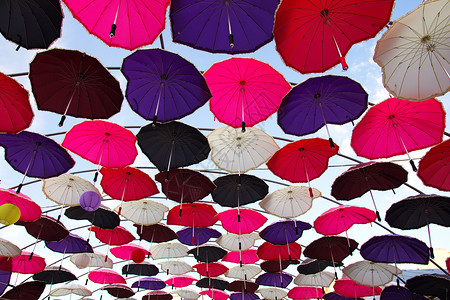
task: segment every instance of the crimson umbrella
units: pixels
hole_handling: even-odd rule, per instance
[[[142,46],[150,44],[155,40],[165,27],[165,20],[166,10],[169,4],[170,0],[153,0],[145,2],[123,1],[106,2],[100,1],[93,1],[64,0],[63,2],[67,5],[73,16],[85,27],[87,31],[100,39],[109,46],[123,48],[129,50],[133,50]]]
[[[450,176],[447,176],[450,174],[449,170],[450,162],[450,140],[447,140],[431,148],[422,158],[419,163],[418,172],[417,174],[424,184],[428,186],[431,186],[443,191],[450,191]]]
[[[301,246],[295,242],[283,245],[278,245],[272,244],[268,242],[264,242],[261,246],[258,247],[257,254],[260,259],[267,260],[277,261],[286,260],[299,260],[302,251]]]
[[[35,99],[39,110],[50,111],[63,115],[58,126],[62,126],[67,115],[81,118],[96,119],[106,119],[119,112],[123,101],[123,95],[119,83],[97,59],[76,50],[56,49],[50,50],[38,53],[30,65],[30,69],[29,76],[33,93]]]
[[[396,188],[407,182],[407,177],[408,173],[402,166],[389,162],[371,162],[361,163],[350,168],[335,179],[332,185],[331,194],[334,197],[339,200],[350,200],[362,196],[368,191],[370,192],[371,198],[375,208],[378,220],[381,221],[381,218],[375,204],[372,190],[380,190],[382,191]]]
[[[417,171],[414,163],[409,156],[409,152],[429,147],[441,142],[445,127],[445,114],[442,103],[435,99],[431,99],[421,102],[413,102],[394,98],[390,98],[370,108],[361,120],[355,127],[352,134],[351,145],[357,155],[365,157],[369,159],[384,158],[388,158],[396,155],[407,154],[411,165],[414,171]]]
[[[17,133],[29,127],[34,116],[29,100],[29,95],[27,90],[15,80],[1,73],[0,74],[0,132],[5,133]]]
[[[14,205],[18,207],[20,211],[20,216],[19,221],[30,222],[34,221],[40,218],[42,211],[40,206],[34,202],[27,196],[23,194],[14,192],[13,190],[4,189],[0,188],[0,206],[9,203]]]
[[[333,287],[336,293],[342,296],[347,297],[352,297],[352,298],[372,296],[375,297],[375,295],[380,295],[383,290],[379,287],[374,287],[362,285],[357,283],[353,281],[348,278],[343,278],[336,281]]]
[[[393,0],[369,0],[359,1],[347,0],[343,1],[339,0],[323,1],[318,0],[302,1],[288,0],[281,3],[275,15],[274,36],[276,47],[286,65],[290,66],[303,74],[324,72],[340,62],[345,71],[348,67],[344,58],[353,44],[375,37],[378,32],[386,26],[389,21],[394,2]]]
[[[217,219],[215,217],[217,213],[212,205],[203,203],[193,202],[195,203],[190,203],[173,207],[169,212],[167,216],[167,225],[176,225],[187,226],[195,228],[203,228],[211,226],[216,223]]]
[[[213,300],[225,300],[229,298],[229,294],[221,290],[213,289],[207,289],[209,290],[202,291],[198,294],[203,295],[207,295]]]
[[[206,277],[216,277],[221,275],[225,273],[229,270],[226,266],[218,262],[209,262],[204,263],[199,263],[195,265],[192,266],[192,268],[196,269],[199,274]]]
[[[104,229],[97,227],[94,226],[89,228],[89,230],[95,232],[95,236],[102,242],[109,245],[124,245],[134,240],[135,238],[128,230],[121,226],[118,226],[113,229]]]
[[[171,228],[166,225],[159,223],[160,224],[147,225],[143,225],[133,224],[137,229],[137,233],[141,239],[143,239],[151,243],[156,242],[154,243],[158,243],[167,242],[175,239],[178,237],[176,233]]]

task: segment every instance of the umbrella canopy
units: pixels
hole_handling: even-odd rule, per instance
[[[447,140],[431,148],[422,158],[419,163],[417,175],[422,181],[425,185],[434,187],[442,191],[450,191],[450,180],[448,168],[450,165],[450,140]]]
[[[204,1],[197,0],[196,2],[181,0],[171,2],[170,16],[172,31],[172,41],[187,45],[196,49],[207,51],[213,53],[226,53],[230,54],[245,53],[251,53],[269,42],[273,39],[272,30],[275,11],[278,5],[278,0],[273,0],[261,2],[253,0],[249,1],[234,1],[230,2]]]
[[[287,296],[292,299],[303,299],[320,298],[324,296],[323,291],[321,288],[309,287],[302,286],[298,286],[293,288],[288,292]]]
[[[160,262],[161,268],[166,274],[177,275],[182,275],[186,273],[193,271],[192,266],[183,261],[177,260],[166,260],[168,261]]]
[[[72,282],[51,290],[49,294],[49,295],[54,297],[63,296],[71,294],[75,294],[84,297],[93,295],[92,294],[92,292],[83,285],[73,282]]]
[[[215,246],[211,245],[201,245],[203,246],[198,246],[189,250],[187,254],[193,254],[197,261],[208,263],[215,262],[222,259],[227,253],[227,251],[220,247]]]
[[[345,0],[347,1],[334,0],[325,2],[317,0],[305,2],[300,2],[293,0],[281,2],[275,16],[275,22],[273,31],[277,50],[280,54],[285,64],[292,67],[303,74],[324,72],[341,62],[344,71],[348,68],[344,58],[353,44],[375,37],[378,32],[386,26],[390,19],[394,1],[379,0],[375,1],[369,0],[359,1]]]
[[[70,256],[70,261],[76,265],[79,269],[82,269],[87,267],[106,268],[112,268],[113,264],[112,260],[104,255],[96,253],[77,253],[79,254],[74,254]]]
[[[233,267],[226,272],[225,275],[226,277],[233,278],[246,281],[251,279],[258,275],[262,270],[259,266],[255,265],[253,265],[247,264],[249,265],[237,266]]]
[[[416,276],[407,280],[405,286],[407,288],[411,291],[422,295],[426,295],[439,297],[441,299],[447,299],[449,294],[450,286],[450,277],[445,275],[437,274],[427,274],[423,275]]]
[[[95,269],[97,270],[90,271],[88,275],[89,280],[94,281],[92,282],[103,284],[122,283],[126,283],[125,279],[118,273],[112,270],[108,269]]]
[[[255,282],[260,285],[277,287],[286,288],[291,282],[293,278],[293,276],[289,274],[285,273],[279,274],[281,273],[263,273],[256,278]]]
[[[237,208],[235,209],[229,209],[225,211],[219,213],[215,216],[216,220],[221,221],[223,227],[226,231],[237,234],[245,234],[250,233],[256,230],[262,226],[267,220],[265,216],[258,212],[251,209],[241,208]]]
[[[297,243],[294,242],[292,243],[281,245],[275,245],[268,242],[264,242],[261,246],[258,247],[257,254],[260,259],[267,260],[274,260],[278,261],[285,260],[299,260],[301,253],[301,246]]]
[[[0,102],[2,105],[0,109],[0,132],[15,134],[29,127],[34,116],[29,100],[29,95],[27,90],[15,80],[1,73],[0,74]]]
[[[79,253],[94,252],[92,247],[86,240],[79,236],[69,232],[68,236],[59,241],[46,241],[45,243],[46,247],[55,252],[64,253]]]
[[[0,206],[6,204],[12,204],[18,207],[20,211],[20,217],[18,221],[31,222],[40,218],[42,211],[40,206],[34,202],[27,196],[23,194],[14,192],[16,191],[5,189],[0,188]]]
[[[259,234],[253,232],[246,234],[240,234],[228,233],[223,235],[216,240],[216,243],[222,247],[230,251],[238,251],[247,250],[254,246],[256,240],[260,238]]]
[[[150,252],[153,259],[171,258],[175,258],[184,257],[188,255],[188,247],[180,243],[162,243],[154,245],[150,248]]]
[[[390,98],[370,108],[361,120],[355,127],[352,134],[351,145],[357,155],[371,159],[382,158],[386,158],[402,154],[407,154],[412,151],[429,147],[441,142],[443,133],[445,126],[445,114],[442,104],[433,98],[419,103],[394,98]],[[416,168],[410,157],[410,162],[416,172]]]
[[[199,203],[195,202],[182,205],[174,206],[169,212],[167,216],[167,225],[176,225],[187,226],[195,228],[203,228],[211,226],[216,223],[217,219],[215,217],[217,213],[211,204]]]
[[[283,76],[269,65],[252,58],[230,58],[230,59],[214,64],[204,73],[205,78],[211,90],[213,96],[210,100],[210,109],[219,121],[235,128],[241,127],[244,131],[246,126],[253,126],[258,123],[265,120],[277,110],[280,104],[282,99],[290,89],[289,83],[285,80]]]
[[[132,253],[135,251],[142,251],[147,255],[150,253],[143,247],[142,246],[131,243],[129,244],[123,245],[111,248],[110,251],[115,257],[125,260],[131,260],[132,258]]]
[[[100,204],[100,207],[95,211],[88,211],[84,210],[81,206],[77,206],[71,207],[66,209],[64,213],[68,218],[78,220],[88,220],[91,224],[100,228],[107,229],[113,229],[117,227],[120,223],[120,219],[118,215],[107,207]]]
[[[175,121],[164,123],[150,124],[141,128],[137,135],[138,144],[141,150],[158,169],[160,171],[168,170],[175,168],[187,166],[198,163],[206,159],[209,155],[210,149],[207,139],[198,129],[183,123]]]
[[[141,262],[143,263],[131,263],[126,265],[122,267],[122,274],[125,275],[130,275],[149,276],[154,276],[158,274],[159,273],[159,269],[154,265],[146,262]]]
[[[285,290],[280,288],[276,288],[274,287],[272,288],[259,288],[256,292],[260,294],[264,299],[272,300],[276,300],[281,299],[287,296],[288,292]]]
[[[168,207],[160,203],[151,200],[145,199],[137,200],[125,202],[114,209],[114,211],[121,214],[122,216],[136,224],[141,225],[149,225],[156,224],[161,221],[164,217],[165,212],[169,211]]]
[[[175,275],[166,280],[165,283],[173,287],[185,287],[190,285],[195,281],[197,281],[198,280],[193,277],[188,275]]]
[[[343,278],[335,281],[334,288],[335,292],[342,296],[347,297],[354,297],[352,298],[371,296],[380,295],[382,290],[379,286],[372,287],[359,284],[353,281],[348,278]]]
[[[408,289],[404,287],[398,286],[388,286],[383,289],[383,290],[380,295],[380,299],[385,300],[403,299],[420,300],[428,300],[425,297],[418,294],[412,292]]]
[[[69,231],[62,223],[58,222],[52,217],[42,215],[40,218],[32,222],[22,222],[20,221],[15,224],[24,226],[27,232],[31,235],[37,239],[39,239],[50,242],[55,242],[60,241],[64,239],[69,235]]]
[[[176,120],[192,113],[206,103],[212,96],[204,78],[194,65],[177,54],[160,49],[146,49],[137,51],[124,59],[121,70],[127,80],[127,84],[126,97],[132,109],[146,120],[151,120],[161,122],[166,122]]]
[[[305,222],[294,220],[286,220],[284,221],[279,221],[271,224],[264,228],[260,233],[261,238],[268,242],[273,244],[284,245],[297,241],[301,237],[304,230],[307,230],[313,228],[310,224]]]
[[[228,285],[226,289],[229,291],[244,293],[253,293],[259,288],[259,284],[256,283],[251,281],[240,280],[236,280],[228,284]]]
[[[377,263],[370,261],[358,261],[360,262],[353,263],[345,267],[342,272],[352,280],[360,284],[370,286],[372,287],[387,284],[392,281],[394,277],[402,272],[399,268],[387,264],[381,263]]]
[[[228,126],[216,129],[207,136],[211,149],[211,159],[219,168],[232,173],[244,173],[258,167],[267,161],[279,148],[274,139],[262,130],[254,127],[249,127],[244,131]]]
[[[323,299],[330,300],[364,300],[364,298],[356,297],[344,297],[335,292],[331,292],[323,295]]]
[[[0,25],[0,31],[5,38],[17,44],[18,46],[17,50],[21,47],[28,49],[39,49],[48,48],[54,41],[60,37],[63,15],[60,2],[57,0],[51,0],[46,2],[36,1],[28,1],[8,2],[2,11],[0,18],[2,22]]]
[[[236,263],[245,264],[251,264],[256,262],[260,259],[257,255],[257,250],[255,249],[250,249],[248,250],[229,252],[223,257],[222,261],[232,262]]]
[[[137,281],[133,282],[132,286],[130,287],[135,288],[139,288],[151,290],[160,290],[166,287],[166,283],[160,279],[155,277],[143,277],[145,278],[141,278]]]
[[[213,263],[200,263],[192,266],[192,268],[196,269],[199,274],[206,277],[215,277],[219,276],[223,274],[229,270],[226,266],[220,263],[216,262],[211,262]]]
[[[312,207],[312,201],[316,198],[321,197],[320,191],[311,187],[312,197],[308,188],[309,187],[297,186],[288,186],[290,187],[281,188],[266,196],[259,204],[265,211],[273,215],[283,218],[294,218],[307,212]]]
[[[286,269],[288,267],[292,264],[298,264],[301,262],[298,260],[281,260],[277,261],[265,261],[261,263],[260,262],[260,266],[264,272],[273,273],[280,272],[282,275],[282,270]]]
[[[121,226],[118,226],[113,229],[104,229],[94,226],[89,228],[89,230],[94,232],[97,239],[106,244],[111,245],[123,245],[129,243],[136,238],[125,228]]]
[[[42,281],[28,281],[30,282],[25,282],[18,285],[14,287],[10,290],[3,294],[2,297],[4,299],[39,299],[44,291],[46,286],[46,283]]]
[[[38,53],[30,65],[30,69],[29,76],[33,93],[35,99],[39,110],[49,111],[63,115],[58,126],[62,126],[67,115],[81,118],[96,119],[107,119],[120,111],[123,99],[123,95],[118,80],[114,78],[104,66],[95,58],[75,50],[59,49],[52,49],[50,50]]]
[[[358,119],[367,108],[368,102],[368,95],[359,83],[347,77],[331,75],[326,76],[310,78],[295,87],[284,97],[282,102],[278,111],[278,123],[285,133],[302,136],[316,132],[325,125],[330,124],[343,124]],[[332,149],[334,146],[332,139],[328,136]],[[328,127],[326,127],[328,135],[329,135]]]
[[[203,295],[208,295],[211,299],[216,300],[225,300],[229,298],[229,294],[221,290],[215,289],[207,289],[209,290],[202,291],[198,294]]]
[[[218,203],[224,207],[237,207],[255,202],[264,198],[268,193],[269,187],[263,180],[255,176],[246,174],[233,174],[219,177],[214,180],[214,184],[218,187],[211,194],[214,202]]]
[[[222,235],[220,232],[212,228],[193,228],[187,227],[175,233],[178,235],[178,240],[182,243],[189,246],[199,245],[207,243],[211,238],[218,238]]]
[[[311,274],[315,274],[321,272],[327,268],[333,266],[333,262],[331,261],[316,259],[307,258],[297,267],[298,273],[306,275]],[[342,263],[336,262],[335,263],[336,266],[342,266]]]
[[[156,243],[167,242],[176,239],[178,236],[172,229],[166,225],[159,223],[160,224],[147,225],[143,225],[133,224],[137,229],[137,233],[141,239],[147,240],[151,243],[155,242]]]
[[[23,251],[21,255],[12,258],[8,257],[0,257],[0,270],[10,272],[14,272],[22,274],[34,274],[44,270],[46,266],[45,259],[39,255],[35,255],[31,256],[31,253]]]
[[[383,84],[390,93],[396,97],[413,101],[420,101],[445,94],[450,89],[449,74],[450,64],[446,58],[450,56],[450,48],[448,43],[449,35],[444,25],[450,13],[450,6],[447,1],[440,1],[424,2],[411,12],[395,21],[377,42],[373,59],[382,68],[383,74]],[[422,58],[416,61],[417,56]]]
[[[100,39],[109,46],[123,48],[129,50],[133,50],[145,45],[151,44],[163,30],[165,26],[165,20],[166,10],[169,4],[168,0],[157,1],[153,0],[147,3],[128,1],[117,1],[112,3],[99,1],[94,2],[88,1],[64,0],[63,2],[67,5],[73,16],[85,27],[87,31]]]
[[[325,271],[324,271],[313,274],[309,274],[307,275],[301,274],[297,275],[294,281],[295,284],[301,286],[312,286],[325,287],[329,287],[334,280],[335,279],[335,275],[333,273]]]
[[[125,285],[116,283],[114,284],[110,284],[101,288],[103,290],[107,290],[108,293],[113,296],[119,298],[127,298],[132,297],[135,293],[131,288]]]
[[[194,300],[199,298],[200,296],[200,294],[196,291],[192,289],[186,288],[180,288],[170,292],[173,294],[176,294],[180,296],[181,298],[185,299]]]
[[[4,239],[0,238],[0,256],[7,257],[14,257],[20,255],[22,251],[19,247],[12,243]]]
[[[220,278],[204,278],[196,282],[196,286],[198,287],[212,289],[225,290],[229,286],[229,282]]]
[[[9,285],[12,273],[7,271],[1,271],[0,269],[0,293],[3,294],[3,293],[7,288]]]
[[[60,267],[61,266],[56,267],[52,266],[53,267],[46,267],[44,270],[37,273],[33,275],[33,279],[37,281],[42,281],[46,283],[47,284],[54,284],[77,280],[77,277],[67,269]]]
[[[172,295],[166,292],[162,291],[151,291],[143,296],[142,299],[143,300],[170,300],[174,297]]]
[[[260,299],[258,295],[254,293],[232,293],[230,296],[230,300],[253,300]]]

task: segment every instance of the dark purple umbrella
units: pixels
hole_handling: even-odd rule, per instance
[[[236,280],[230,283],[229,283],[226,289],[230,291],[242,293],[254,293],[259,288],[259,284],[256,283],[251,281],[240,280]]]
[[[45,289],[46,283],[42,281],[29,281],[24,283],[23,283],[16,286],[2,295],[2,299],[17,300],[27,299],[28,300],[38,300],[42,294]]]
[[[232,293],[230,296],[230,300],[253,300],[260,299],[258,295],[253,293]]]
[[[267,0],[263,1],[255,0],[240,0],[226,1],[204,0],[172,0],[170,10],[170,16],[172,31],[172,38],[174,42],[181,43],[197,49],[215,53],[227,53],[232,54],[253,52],[273,39],[272,29],[273,29],[275,11],[279,4],[279,0]]]
[[[36,133],[25,131],[15,134],[0,134],[0,146],[5,147],[5,158],[12,168],[25,175],[18,187],[17,193],[19,193],[23,183],[25,176],[41,178],[48,178],[57,176],[65,173],[73,167],[75,162],[67,151],[61,146],[53,140],[42,135]]]
[[[362,298],[354,298],[344,297],[335,292],[331,292],[323,295],[323,299],[330,300],[365,300]]]
[[[129,275],[131,274],[141,276],[154,276],[158,274],[159,273],[159,269],[154,265],[146,262],[143,262],[138,264],[136,263],[131,263],[126,265],[122,267],[122,274],[125,275]]]
[[[368,95],[359,83],[347,77],[331,75],[310,78],[294,87],[283,99],[278,111],[278,123],[285,133],[302,136],[315,132],[328,123],[333,124],[343,124],[356,119],[360,117],[367,108],[368,104]],[[334,148],[334,144],[326,127],[331,147]]]
[[[261,238],[270,243],[280,245],[285,245],[297,241],[301,237],[304,230],[307,230],[312,228],[311,224],[300,221],[294,220],[287,220],[273,223],[262,230],[260,233]]]
[[[127,80],[126,97],[132,109],[141,116],[147,120],[163,122],[176,120],[190,114],[203,105],[212,97],[211,93],[204,78],[194,65],[177,54],[167,51],[159,49],[147,49],[137,51],[124,59],[121,70]]]
[[[156,242],[154,243],[158,243],[167,242],[175,239],[178,237],[176,233],[171,228],[166,225],[159,223],[160,224],[146,225],[133,224],[137,229],[137,233],[140,237],[140,239],[143,239],[151,243]]]
[[[2,294],[9,285],[10,280],[11,276],[11,272],[0,270],[0,295]]]
[[[92,246],[85,240],[79,236],[71,233],[67,237],[59,241],[46,241],[45,243],[46,247],[53,251],[61,253],[87,253],[85,252],[94,253]]]
[[[133,283],[131,287],[134,288],[152,290],[160,290],[166,287],[166,283],[160,279],[155,277],[144,277]]]
[[[38,281],[42,281],[49,285],[60,283],[76,280],[77,280],[77,277],[72,273],[68,270],[59,266],[49,266],[51,267],[46,267],[44,270],[33,275],[33,279]]]
[[[207,228],[193,228],[187,227],[177,232],[178,240],[182,243],[186,245],[192,246],[197,245],[197,246],[208,242],[212,238],[218,238],[222,235],[220,232],[214,229],[206,227]]]
[[[256,278],[255,282],[260,285],[278,287],[282,288],[286,288],[291,282],[293,280],[293,276],[287,273],[281,273],[283,274],[277,273],[264,273],[260,275]]]
[[[298,264],[301,262],[298,260],[279,260],[277,261],[265,261],[261,263],[260,264],[261,269],[266,272],[271,273],[280,272],[285,269],[292,264]]]
[[[396,300],[400,299],[409,300],[425,300],[429,299],[421,295],[412,292],[408,289],[400,286],[388,286],[383,289],[380,296],[380,300]]]
[[[131,288],[123,284],[118,283],[114,283],[108,285],[101,288],[103,290],[107,290],[109,294],[115,297],[120,298],[127,298],[132,297],[135,293]]]
[[[405,263],[428,264],[429,260],[429,250],[427,245],[421,241],[412,237],[397,235],[384,235],[382,236],[377,236],[373,237],[363,244],[360,249],[360,254],[364,259],[376,262],[391,263]]]
[[[333,262],[331,261],[316,259],[306,258],[297,268],[298,272],[305,275],[314,274],[318,273],[324,270],[328,267],[329,267],[333,266]],[[335,262],[335,266],[341,266],[344,264],[337,262]]]

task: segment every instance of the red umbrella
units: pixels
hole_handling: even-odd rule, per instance
[[[131,242],[136,239],[128,230],[121,226],[118,226],[113,229],[104,229],[94,226],[89,228],[89,230],[95,232],[95,236],[102,242],[109,245],[124,245]]]
[[[296,242],[284,245],[275,245],[268,242],[264,242],[261,246],[258,247],[257,254],[260,259],[267,260],[275,261],[288,260],[299,260],[301,253],[301,246]]]
[[[328,167],[328,159],[338,153],[339,148],[336,144],[334,148],[330,148],[329,141],[318,138],[313,138],[311,139],[303,139],[286,145],[275,153],[267,163],[268,168],[276,175],[283,179],[287,180],[294,183],[301,182],[308,182],[308,186],[310,181],[322,175]],[[310,196],[313,197],[312,189],[309,186]]]
[[[219,221],[221,221],[223,228],[229,232],[237,234],[245,234],[250,233],[256,230],[262,226],[268,219],[262,214],[251,209],[243,208],[236,208],[234,209],[229,209],[218,214],[214,217]]]
[[[96,283],[105,284],[122,283],[126,283],[125,279],[118,273],[117,272],[110,269],[98,269],[90,272],[89,272],[88,276],[89,280],[90,280]]]
[[[287,0],[280,3],[275,16],[274,35],[276,47],[286,65],[290,66],[302,73],[318,73],[326,71],[340,62],[345,71],[348,67],[344,58],[353,44],[372,38],[389,22],[394,0],[365,0],[361,1],[349,0],[331,0],[327,1],[315,0],[305,1]]]
[[[449,171],[450,163],[450,139],[435,146],[428,151],[422,158],[419,163],[418,173],[417,174],[424,184],[428,186],[431,186],[443,191],[450,191],[450,169]]]
[[[149,253],[145,248],[139,245],[134,244],[130,243],[131,244],[128,244],[116,247],[110,249],[110,252],[116,257],[125,260],[131,260],[133,256],[133,252],[136,251],[141,251],[145,253],[145,255],[148,255]]]
[[[287,294],[288,298],[295,299],[311,299],[315,298],[320,299],[322,298],[324,294],[322,288],[313,287],[305,286],[297,286],[293,288]]]
[[[148,240],[151,244],[152,242],[158,243],[167,242],[178,238],[177,234],[172,229],[167,226],[163,224],[143,225],[133,224],[137,229],[137,233],[140,237],[140,239]]]
[[[5,133],[10,133],[15,134],[29,127],[34,115],[29,100],[29,95],[26,89],[15,80],[1,73],[0,74],[0,132]]]
[[[167,285],[169,285],[173,287],[185,287],[191,284],[195,281],[197,281],[198,280],[193,277],[188,275],[175,275],[164,281]]]
[[[335,292],[344,297],[354,298],[371,296],[380,295],[383,290],[379,287],[372,287],[359,284],[353,281],[348,278],[343,278],[335,281],[334,288]]]
[[[434,99],[430,99],[422,102],[414,102],[394,98],[390,98],[370,108],[361,120],[355,127],[352,135],[351,144],[356,154],[370,159],[383,158],[388,158],[396,155],[407,154],[414,171],[417,171],[414,163],[409,156],[409,152],[425,148],[441,142],[445,127],[445,114],[442,103]]]
[[[21,193],[17,193],[12,190],[4,189],[0,188],[0,206],[9,203],[14,205],[18,207],[20,211],[20,216],[19,221],[27,222],[31,222],[36,220],[40,218],[42,212],[40,206],[34,202],[27,196]]]
[[[23,251],[21,255],[14,257],[0,257],[0,270],[10,272],[14,272],[24,274],[35,274],[44,270],[46,266],[45,259],[39,255],[35,255],[30,259],[32,253]]]
[[[245,264],[252,264],[258,261],[260,259],[257,255],[257,250],[255,249],[249,249],[247,250],[235,252],[229,252],[223,257],[222,261],[232,262],[236,263]]]
[[[210,263],[201,263],[191,266],[195,269],[197,269],[197,272],[201,275],[207,277],[216,277],[221,275],[228,271],[228,268],[222,264],[217,262],[214,262]]]
[[[216,223],[215,217],[217,213],[213,207],[214,206],[207,204],[194,202],[196,203],[190,203],[173,207],[169,212],[167,216],[167,225],[178,225],[196,228],[203,228],[211,226]]]

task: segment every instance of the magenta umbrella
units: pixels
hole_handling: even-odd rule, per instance
[[[122,283],[126,283],[125,279],[118,273],[112,270],[108,269],[99,269],[91,271],[88,275],[88,278],[92,281],[96,283],[105,284]]]
[[[20,211],[20,217],[19,221],[30,222],[34,221],[40,218],[42,211],[39,205],[34,202],[27,196],[21,193],[16,193],[15,191],[7,189],[0,189],[0,206],[9,203],[14,205],[18,207]]]
[[[216,220],[221,221],[223,228],[229,232],[237,234],[245,234],[250,233],[256,230],[262,226],[268,219],[260,213],[250,209],[238,208],[227,210],[220,213],[215,216]]]
[[[0,257],[0,270],[4,271],[13,272],[24,274],[35,274],[44,270],[46,266],[45,259],[39,255],[35,255],[31,257],[31,253],[27,252],[22,252],[22,254],[18,256],[9,258],[7,257]]]

